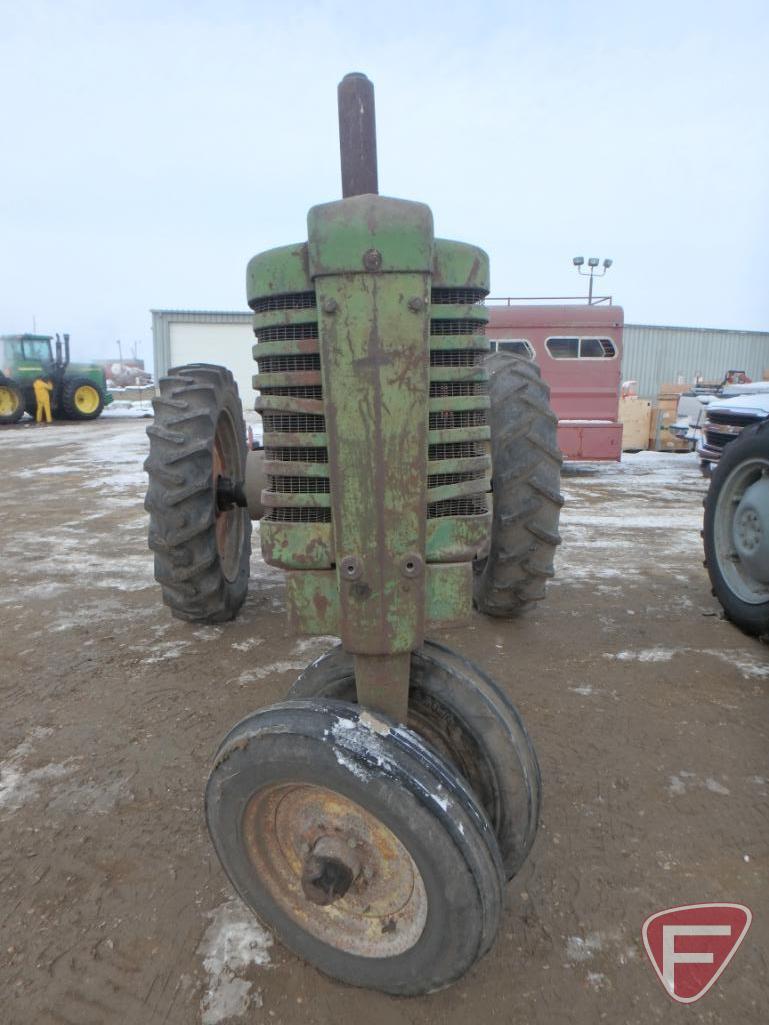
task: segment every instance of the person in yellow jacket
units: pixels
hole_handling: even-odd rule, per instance
[[[36,423],[44,422],[51,423],[52,419],[50,395],[53,389],[52,383],[48,380],[37,378],[33,383],[34,392],[36,401]]]

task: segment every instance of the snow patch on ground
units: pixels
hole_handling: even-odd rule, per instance
[[[658,662],[668,662],[672,660],[673,656],[686,650],[687,649],[668,649],[657,647],[656,648],[644,649],[637,651],[622,651],[613,655],[606,655],[605,657],[611,658],[621,661]]]
[[[111,811],[119,800],[128,797],[127,780],[120,778],[106,784],[100,784],[91,779],[83,783],[71,779],[81,758],[70,758],[62,763],[53,762],[34,768],[25,768],[26,762],[44,740],[53,734],[53,729],[37,727],[0,762],[0,808],[11,812],[34,800],[43,797],[47,811],[76,812],[86,814],[103,814]]]
[[[685,455],[646,452],[635,455],[623,454],[622,463],[567,464],[564,468],[562,491],[567,502],[562,510],[559,530],[564,541],[556,556],[556,582],[634,581],[645,576],[649,569],[649,550],[659,547],[663,538],[665,555],[678,555],[695,565],[701,549],[699,533],[702,517],[700,500],[706,489],[706,483],[701,476],[697,459]]]
[[[743,651],[733,651],[721,649],[699,649],[687,647],[673,648],[654,647],[635,651],[626,650],[615,653],[604,653],[603,658],[624,662],[659,663],[671,661],[675,655],[697,654],[715,658],[732,668],[736,669],[745,679],[769,677],[769,661],[755,658]]]
[[[575,935],[568,937],[566,943],[566,957],[571,962],[579,962],[589,960],[598,952],[603,951],[604,943],[602,935],[598,932],[592,932],[583,937]]]
[[[692,772],[681,770],[678,774],[670,776],[667,791],[672,796],[683,796],[690,788],[703,788],[713,793],[723,796],[728,796],[731,790],[711,777],[702,779]]]
[[[259,681],[273,674],[279,674],[289,672],[295,672],[304,669],[306,665],[306,661],[279,661],[263,666],[257,666],[241,673],[237,679],[237,681],[240,685],[244,685]]]
[[[245,652],[250,650],[254,647],[264,643],[264,638],[255,638],[253,637],[241,642],[234,642],[230,645],[233,649],[241,652]]]
[[[609,981],[607,977],[604,973],[596,972],[588,972],[586,976],[587,985],[594,989],[599,990],[605,988],[609,985]]]
[[[142,660],[142,664],[149,665],[156,664],[171,659],[175,659],[180,657],[184,654],[186,649],[190,646],[191,642],[182,640],[176,640],[178,641],[158,642],[153,643],[150,650],[153,652],[150,656]],[[146,650],[143,648],[134,648],[131,650]]]
[[[270,964],[270,950],[274,939],[237,898],[233,897],[210,914],[211,921],[197,950],[203,961],[203,967],[207,975],[206,986],[200,1005],[202,1025],[215,1025],[228,1019],[245,1015],[252,1009],[262,1006],[261,992],[253,989],[253,983],[242,977],[244,972],[253,966],[264,967]]]
[[[222,636],[223,628],[219,626],[208,625],[193,631],[193,636],[197,639],[206,642],[216,641]]]

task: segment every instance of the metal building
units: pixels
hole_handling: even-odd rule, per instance
[[[698,374],[707,380],[720,380],[729,369],[744,370],[752,380],[760,380],[764,372],[769,370],[769,332],[745,331],[645,325],[624,323],[622,379],[638,381],[639,396],[655,399],[663,383],[692,382]],[[246,408],[251,408],[253,395],[251,379],[256,369],[252,355],[253,337],[251,312],[152,310],[152,321],[155,375],[160,378],[171,366],[194,362],[220,363],[230,368],[235,376]]]
[[[727,330],[683,327],[645,325],[626,323],[623,340],[623,380],[637,380],[639,396],[649,399],[656,398],[662,383],[692,383],[699,374],[705,381],[721,381],[728,370],[744,370],[752,380],[760,380],[764,372],[769,370],[769,332]]]

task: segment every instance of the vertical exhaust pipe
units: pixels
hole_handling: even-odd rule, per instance
[[[373,84],[363,73],[348,73],[338,85],[338,103],[342,190],[343,198],[366,194],[378,194],[378,180],[374,90]]]

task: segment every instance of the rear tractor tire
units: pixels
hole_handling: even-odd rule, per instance
[[[186,621],[215,623],[234,619],[247,595],[251,547],[251,521],[246,507],[232,502],[221,504],[221,481],[242,485],[245,476],[246,436],[240,397],[232,373],[221,366],[195,364],[172,369],[159,383],[160,396],[153,400],[155,422],[146,429],[150,439],[150,453],[144,465],[150,479],[144,506],[150,514],[149,545],[155,556],[155,578],[161,586],[163,600],[175,617]]]
[[[6,378],[0,384],[0,425],[6,425],[13,424],[19,421],[23,415],[25,410],[23,394],[16,384]]]
[[[480,611],[495,617],[513,617],[545,597],[546,581],[554,575],[554,554],[561,540],[558,530],[560,511],[563,501],[560,491],[560,472],[563,459],[557,445],[557,419],[549,404],[549,389],[542,379],[539,368],[529,359],[499,351],[487,360],[490,377],[490,409],[493,509],[491,538],[488,556],[474,562],[474,601]]]
[[[71,420],[93,420],[99,417],[103,410],[105,397],[101,388],[89,378],[74,378],[63,381],[60,406],[60,412],[63,418]]]

